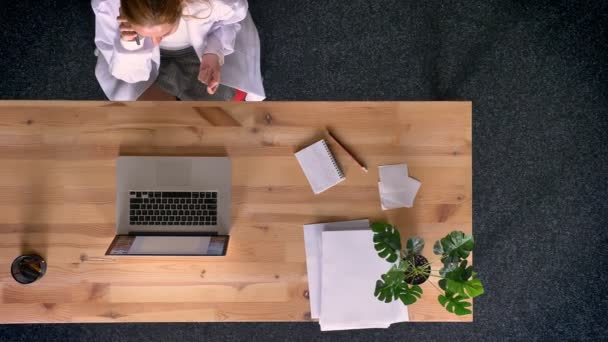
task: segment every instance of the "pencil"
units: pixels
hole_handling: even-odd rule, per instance
[[[135,38],[135,40],[138,46],[142,44],[140,44],[140,39],[138,33]]]
[[[329,137],[331,137],[337,144],[338,145],[354,160],[363,171],[367,173],[368,171],[367,167],[350,151],[333,135],[329,129],[330,128],[326,128],[326,131]]]
[[[36,260],[34,261],[28,261],[21,263],[24,265],[28,266],[33,269],[37,272],[39,273],[41,272],[40,265],[40,261]]]

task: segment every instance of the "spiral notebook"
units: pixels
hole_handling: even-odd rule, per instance
[[[337,184],[345,179],[344,175],[324,139],[317,142],[295,153],[295,155],[303,171],[311,186],[314,193],[318,194]]]

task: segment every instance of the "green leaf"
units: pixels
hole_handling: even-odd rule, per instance
[[[374,294],[379,300],[383,301],[388,302],[392,301],[397,298],[397,293],[396,295],[395,290],[403,281],[404,274],[399,270],[397,265],[393,265],[389,271],[381,276],[381,279],[376,282],[376,286]]]
[[[467,258],[474,247],[474,243],[472,235],[465,234],[460,231],[453,231],[445,237],[440,240],[443,251],[442,255],[446,258],[450,258],[453,260],[461,260]]]
[[[440,275],[445,278],[445,274],[454,270],[458,267],[459,263],[459,262],[458,258],[454,258],[449,257],[445,258],[442,258],[441,261],[442,261],[444,265],[439,271]]]
[[[399,253],[401,248],[401,243],[399,231],[397,230],[391,225],[387,223],[372,223],[371,228],[374,233],[373,240],[375,249],[380,257],[392,263],[396,262],[399,257]]]
[[[481,280],[471,278],[475,274],[472,269],[472,266],[467,267],[467,262],[465,259],[460,265],[460,266],[452,271],[445,274],[445,290],[452,293],[459,293],[461,296],[473,298],[478,296],[484,293],[484,289]]]
[[[414,303],[422,296],[422,290],[418,285],[410,286],[404,282],[404,275],[399,266],[393,265],[387,273],[382,275],[380,280],[377,280],[374,295],[381,301],[387,302],[387,303],[397,299],[401,300],[406,306]]]
[[[439,295],[438,300],[441,305],[445,307],[448,312],[453,313],[460,316],[470,314],[473,312],[469,308],[471,305],[471,303],[464,301],[468,298],[453,293],[446,292],[445,295]]]
[[[378,254],[381,258],[385,258],[389,255],[390,251],[386,249],[382,250],[382,248],[378,253]]]
[[[392,301],[393,300],[392,296],[392,292],[386,288],[386,284],[380,280],[377,280],[375,289],[374,294],[374,296],[378,298],[381,301],[383,301],[387,303]]]
[[[398,270],[403,273],[410,268],[412,264],[411,263],[409,259],[403,259],[398,263],[397,268]]]
[[[382,222],[374,222],[376,223],[372,223],[370,227],[371,227],[372,231],[375,233],[383,232],[386,228],[387,227],[391,226],[390,224]]]
[[[433,252],[438,255],[442,255],[441,261],[444,267],[440,269],[439,272],[442,277],[447,273],[452,271],[457,268],[459,263],[468,257],[474,246],[473,237],[460,231],[453,231],[440,240],[435,242],[433,249]]]
[[[474,298],[484,293],[485,291],[483,287],[483,285],[480,279],[470,279],[465,286],[465,290],[467,293],[469,297]]]
[[[422,290],[420,286],[416,285],[411,286],[405,283],[403,283],[401,287],[402,292],[399,294],[399,298],[404,304],[405,305],[409,305],[413,304],[420,298],[422,294]]]
[[[444,251],[440,240],[439,240],[437,241],[436,241],[433,247],[433,251],[435,255],[440,255],[444,254]]]
[[[445,287],[447,291],[457,293],[465,297],[474,298],[484,293],[483,286],[480,279],[472,279],[465,281],[457,281],[450,279],[446,279]]]
[[[415,236],[410,238],[409,238],[406,243],[406,249],[407,255],[419,255],[424,247],[425,243],[423,239],[419,237]]]

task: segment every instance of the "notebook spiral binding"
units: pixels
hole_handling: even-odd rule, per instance
[[[336,170],[336,171],[340,178],[344,178],[345,177],[333,154],[332,154],[330,149],[325,140],[322,140],[324,146]]]

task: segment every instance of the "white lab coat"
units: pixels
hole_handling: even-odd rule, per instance
[[[221,71],[221,83],[248,93],[246,101],[262,101],[265,97],[260,68],[260,44],[257,30],[248,12],[247,0],[210,0],[208,1],[187,1],[184,13],[206,19],[185,18],[191,43],[199,58],[205,53],[215,53],[225,57]],[[113,101],[133,101],[140,97],[143,93],[157,79],[160,63],[160,47],[154,46],[149,38],[141,39],[141,47],[132,42],[124,42],[120,39],[119,24],[116,19],[119,14],[120,0],[92,0],[92,7],[96,17],[95,43],[99,52],[95,73],[101,87],[108,98]]]

